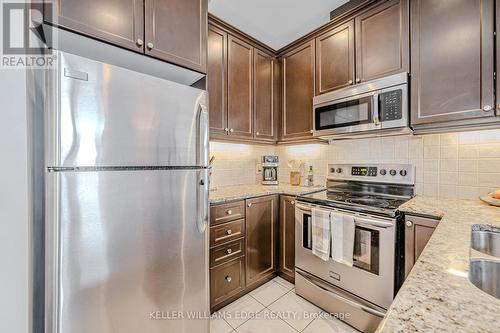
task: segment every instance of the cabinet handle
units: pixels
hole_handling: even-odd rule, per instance
[[[360,78],[356,78],[356,83],[360,83],[361,81],[361,79]]]
[[[295,201],[291,201],[291,205],[295,205]]]
[[[226,251],[227,254],[231,254],[232,253],[232,249],[230,248],[229,247]]]
[[[229,132],[229,128],[225,128],[224,130],[227,134]]]
[[[248,203],[247,206],[250,207],[252,206],[252,203]]]
[[[256,132],[256,136],[259,136],[261,134],[258,132]]]
[[[483,107],[483,111],[488,112],[492,110],[492,107],[490,105],[486,105]]]
[[[225,279],[229,284],[232,280],[231,276],[226,276]]]
[[[227,210],[226,213],[227,215],[231,215],[232,214],[232,210]]]
[[[312,135],[313,134],[313,130],[312,129],[309,131]]]
[[[233,131],[234,133],[234,129],[232,127],[229,131],[232,133]]]
[[[136,42],[137,46],[142,47],[144,43],[142,39],[138,38]]]
[[[348,83],[350,85],[354,84],[353,83],[353,80],[349,80]]]
[[[233,234],[232,233],[232,231],[233,230],[230,229],[226,230],[226,234],[229,235]]]
[[[154,44],[150,42],[147,44],[147,48],[150,50],[152,50],[154,48]]]
[[[408,227],[412,227],[413,226],[413,222],[411,221],[406,221],[406,226]]]

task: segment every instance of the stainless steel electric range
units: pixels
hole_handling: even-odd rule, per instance
[[[398,207],[414,196],[415,170],[413,166],[405,164],[333,164],[328,166],[327,190],[298,197],[295,210],[296,228],[295,255],[296,267],[295,280],[297,293],[332,314],[336,314],[348,324],[364,332],[374,332],[384,316],[403,280],[404,253],[403,248],[403,217],[398,211]],[[325,261],[312,254],[312,211],[314,207],[323,208],[342,215],[348,215],[354,218],[355,232],[352,267],[331,260]]]

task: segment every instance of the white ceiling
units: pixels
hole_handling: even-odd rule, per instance
[[[347,0],[210,0],[209,5],[209,12],[226,22],[276,50],[301,37],[329,21],[329,15],[330,11],[349,1]]]

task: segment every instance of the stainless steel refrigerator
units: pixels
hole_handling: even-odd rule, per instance
[[[208,228],[208,136],[207,93],[202,90],[62,52],[57,52],[57,68],[35,75],[39,94],[44,96],[38,119],[43,120],[44,234],[44,265],[45,332],[69,333],[150,332],[209,332]]]

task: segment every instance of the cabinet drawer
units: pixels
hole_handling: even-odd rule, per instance
[[[244,255],[244,239],[239,239],[241,240],[236,241],[214,248],[210,250],[210,265],[213,266],[218,265],[238,257]]]
[[[211,226],[218,224],[235,220],[240,219],[245,217],[245,201],[238,201],[236,202],[230,203],[213,206],[211,208]]]
[[[228,262],[210,270],[210,281],[211,307],[219,303],[243,290],[245,287],[245,278],[244,257]]]
[[[218,246],[218,245],[240,238],[244,236],[245,226],[245,220],[241,219],[236,221],[220,224],[214,227],[210,228],[210,247]]]

